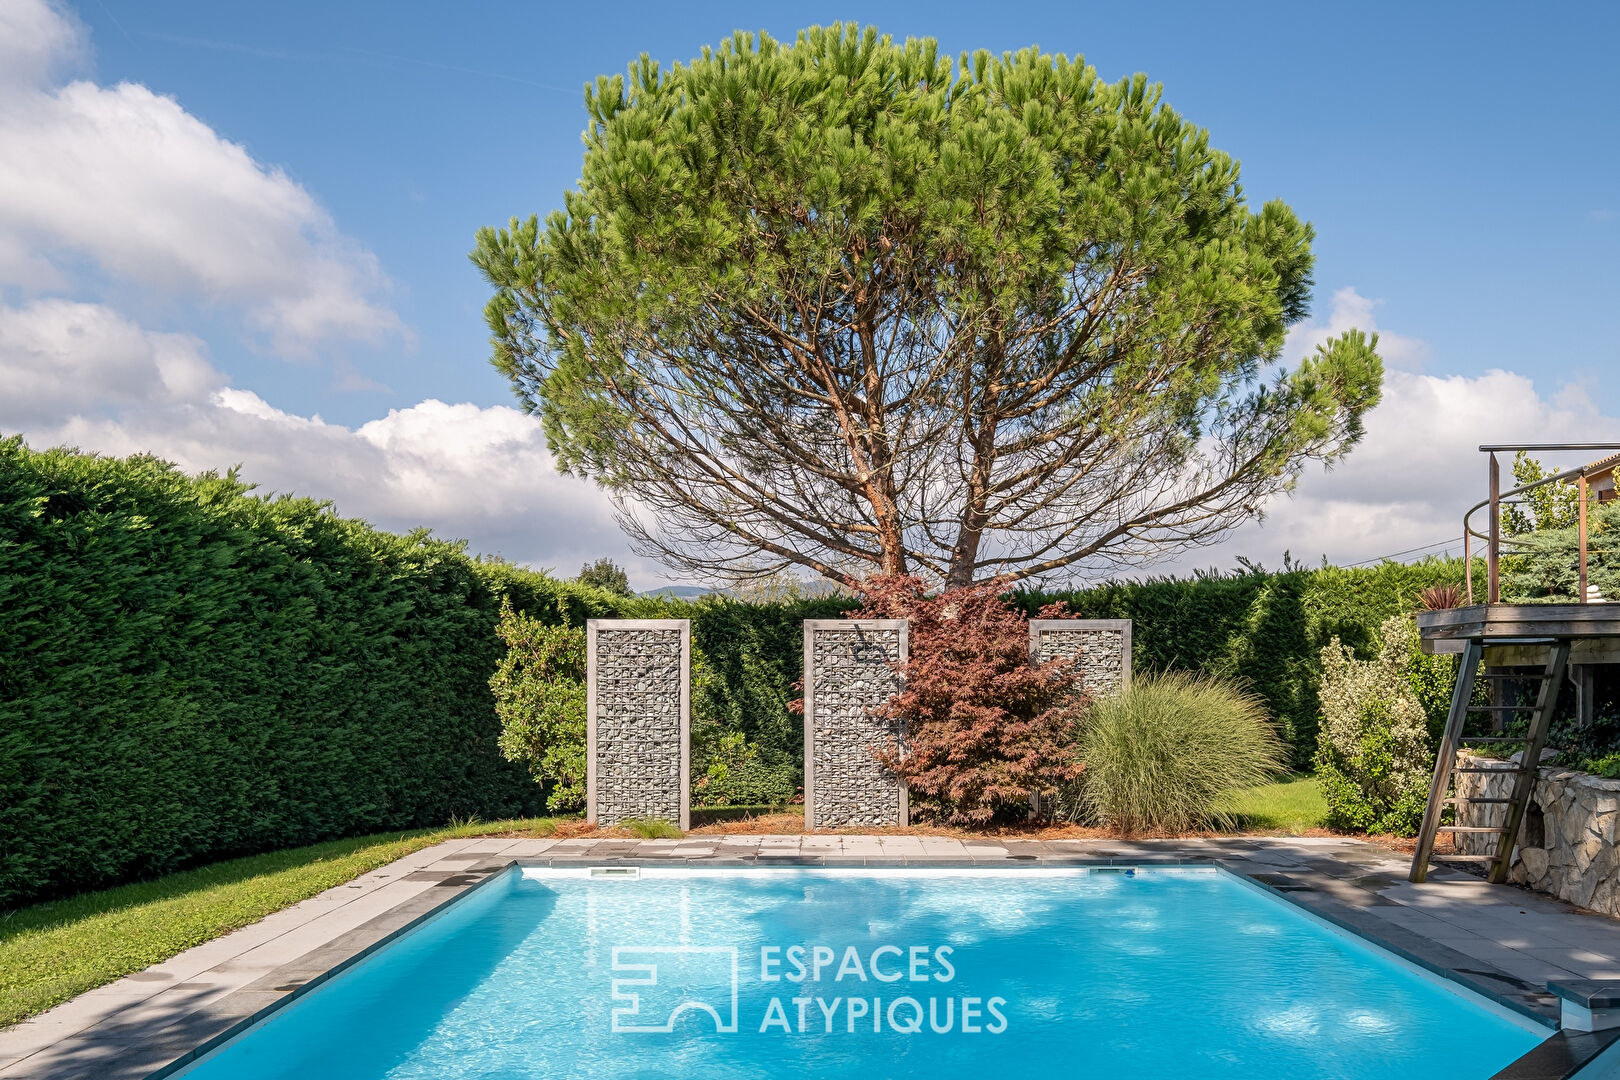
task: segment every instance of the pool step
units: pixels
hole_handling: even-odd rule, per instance
[[[1533,792],[1537,765],[1545,745],[1567,665],[1571,643],[1568,638],[1550,638],[1536,643],[1548,645],[1547,661],[1539,676],[1522,680],[1540,682],[1532,705],[1505,704],[1496,699],[1486,706],[1471,703],[1478,678],[1499,680],[1492,685],[1492,698],[1513,689],[1506,681],[1513,673],[1481,671],[1485,642],[1480,637],[1466,640],[1448,718],[1434,770],[1431,787],[1409,876],[1412,882],[1424,882],[1438,833],[1497,836],[1494,854],[1446,855],[1447,860],[1489,863],[1488,881],[1499,884],[1506,880],[1516,839]],[[1456,765],[1458,750],[1468,743],[1521,743],[1520,763],[1504,768]],[[1499,826],[1441,825],[1441,816],[1447,804],[1454,807],[1463,802],[1508,806],[1505,821]],[[1453,788],[1456,774],[1496,774],[1513,777],[1509,796],[1478,799],[1458,799]],[[1470,717],[1483,714],[1492,718],[1495,731],[1484,735],[1468,735],[1464,730]],[[1503,719],[1522,713],[1528,716],[1527,730],[1522,737],[1501,734]]]

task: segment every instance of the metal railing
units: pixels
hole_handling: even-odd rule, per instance
[[[1468,510],[1464,517],[1464,568],[1471,568],[1471,541],[1476,538],[1486,542],[1487,581],[1487,603],[1500,603],[1500,557],[1504,543],[1513,546],[1513,539],[1501,536],[1501,510],[1504,505],[1521,505],[1527,501],[1518,497],[1536,488],[1559,482],[1577,481],[1578,496],[1577,543],[1578,602],[1586,603],[1588,595],[1587,555],[1588,476],[1615,468],[1616,464],[1611,458],[1580,466],[1504,492],[1500,491],[1500,464],[1496,455],[1500,452],[1620,451],[1620,444],[1566,443],[1562,444],[1489,445],[1478,448],[1489,455],[1489,497]],[[1488,533],[1480,533],[1471,526],[1470,521],[1475,512],[1489,508]],[[1466,604],[1474,604],[1472,573],[1470,569],[1465,574]]]

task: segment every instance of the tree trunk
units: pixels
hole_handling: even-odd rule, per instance
[[[983,535],[982,528],[970,529],[965,523],[959,531],[957,541],[952,550],[952,556],[945,581],[945,587],[949,589],[970,586],[974,581],[974,571]]]
[[[999,425],[1000,393],[993,376],[982,398],[982,418],[976,430],[971,431],[969,440],[974,456],[973,468],[969,477],[956,541],[953,547],[945,581],[947,589],[973,585],[984,531],[989,522],[988,504],[996,456],[995,441]],[[1000,372],[1001,351],[997,349],[995,372]],[[968,403],[964,402],[964,413],[972,413]]]

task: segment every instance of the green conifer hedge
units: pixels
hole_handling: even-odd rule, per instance
[[[744,733],[766,767],[799,766],[802,720],[790,708],[801,674],[803,619],[836,617],[857,603],[837,596],[756,604],[718,597],[689,602],[626,597],[466,554],[461,544],[377,530],[307,498],[259,498],[229,474],[189,477],[153,457],[111,459],[62,450],[32,451],[14,439],[0,441],[0,908],[214,859],[383,829],[533,813],[541,808],[540,788],[498,753],[499,725],[488,683],[502,648],[494,631],[502,598],[544,622],[579,626],[590,617],[685,617],[694,620],[694,723]],[[1062,593],[1016,595],[1025,611],[1064,598],[1078,617],[1133,618],[1136,670],[1193,670],[1232,678],[1265,700],[1300,767],[1314,754],[1321,647],[1334,636],[1368,656],[1383,618],[1413,608],[1424,585],[1461,580],[1461,563],[1435,559],[1421,564],[1154,579]]]
[[[0,441],[0,907],[222,857],[367,832],[442,823],[454,816],[496,818],[535,812],[539,793],[520,768],[501,759],[488,680],[500,646],[493,632],[502,591],[525,607],[568,620],[616,612],[604,595],[507,566],[474,562],[456,543],[385,533],[303,498],[256,498],[231,476],[188,477],[154,458],[107,459],[58,450],[34,452],[12,439]]]

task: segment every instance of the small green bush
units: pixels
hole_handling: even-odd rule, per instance
[[[1605,779],[1620,779],[1620,753],[1611,753],[1601,757],[1581,759],[1574,767],[1580,770]]]
[[[509,600],[503,600],[496,632],[507,650],[500,658],[490,683],[501,728],[498,745],[505,759],[523,764],[545,793],[546,804],[554,813],[582,808],[586,795],[586,634],[579,627],[551,626],[513,609]]]
[[[791,801],[797,793],[798,767],[790,760],[770,762],[762,758],[759,747],[749,742],[741,731],[725,731],[712,724],[697,725],[693,731],[694,780],[692,790],[692,806],[705,808],[744,805],[782,806]]]
[[[1220,680],[1183,671],[1138,678],[1126,691],[1097,701],[1081,721],[1077,748],[1085,769],[1078,800],[1090,820],[1130,833],[1228,827],[1232,824],[1231,799],[1237,792],[1270,781],[1281,771],[1287,754],[1260,699]]]
[[[1412,835],[1421,823],[1441,725],[1445,715],[1456,664],[1450,656],[1424,656],[1419,649],[1417,628],[1410,618],[1395,615],[1380,626],[1380,651],[1374,660],[1360,660],[1335,637],[1322,652],[1321,719],[1316,767],[1329,806],[1328,823],[1338,829]]]

